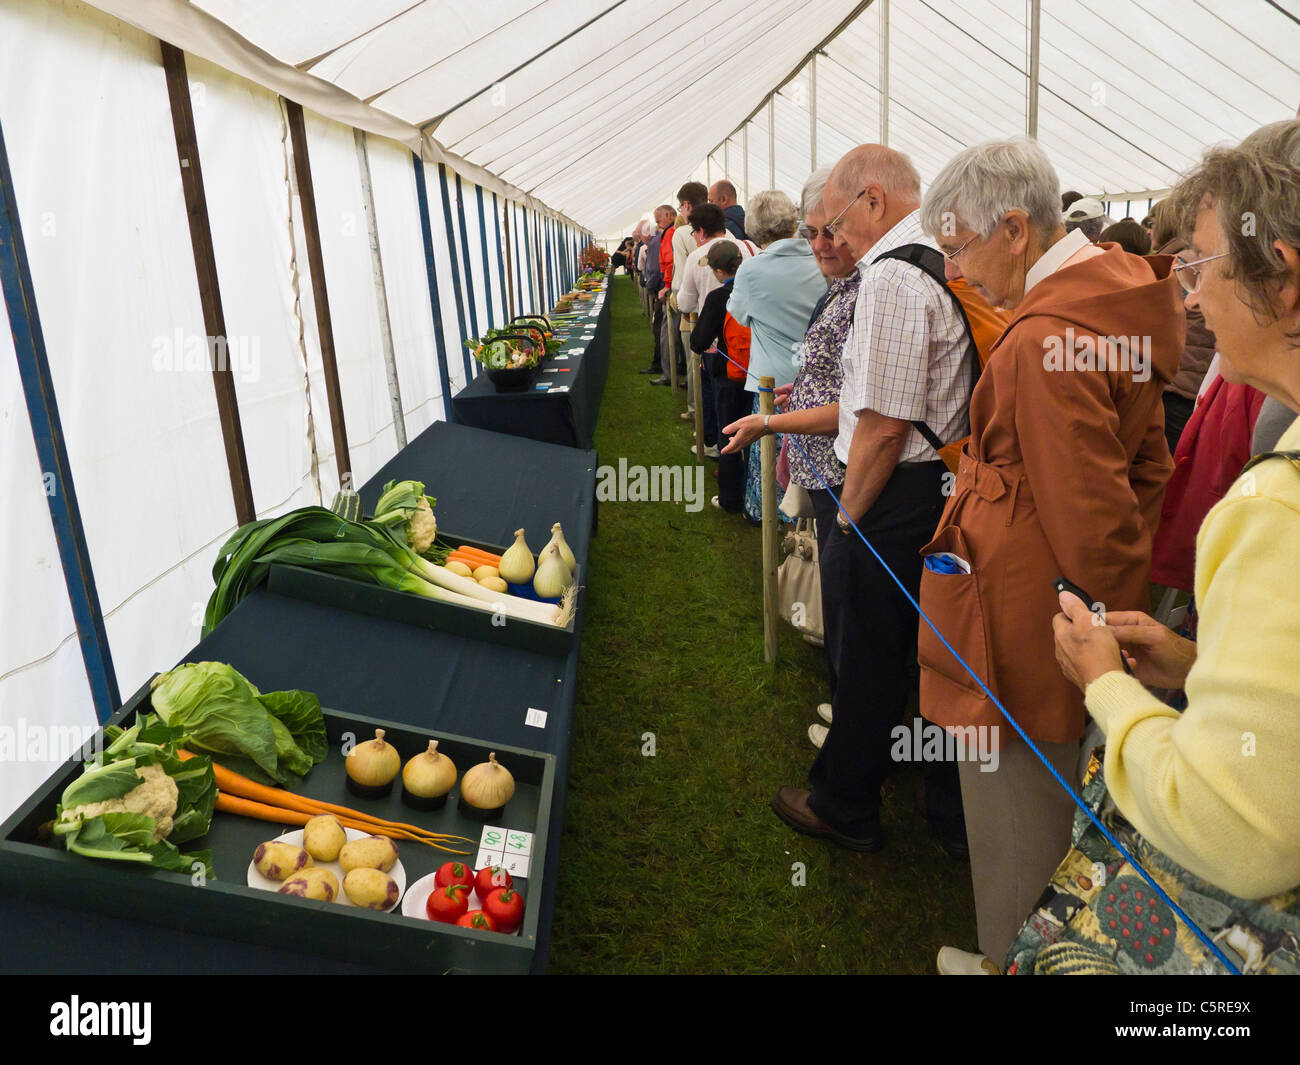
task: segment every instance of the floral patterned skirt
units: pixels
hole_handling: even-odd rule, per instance
[[[747,469],[744,509],[745,515],[753,521],[762,522],[762,491],[761,472],[761,439],[755,441],[750,445]],[[784,434],[773,434],[776,454],[780,453]],[[776,501],[779,508],[785,492],[778,482],[776,486]],[[778,516],[781,522],[793,524],[794,520],[778,510]],[[759,414],[759,395],[755,392],[752,413]]]

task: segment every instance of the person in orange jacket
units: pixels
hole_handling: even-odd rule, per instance
[[[971,436],[961,452],[955,483],[927,555],[921,583],[921,608],[1073,787],[1086,718],[1080,692],[1056,669],[1051,620],[1060,610],[1053,580],[1061,575],[1088,590],[1100,609],[1145,609],[1152,540],[1171,463],[1163,431],[1162,390],[1177,368],[1184,341],[1182,293],[1169,257],[1140,258],[1113,244],[1093,245],[1080,233],[1066,233],[1059,216],[1059,181],[1043,150],[1031,140],[981,144],[955,155],[932,185],[922,207],[922,224],[947,256],[949,276],[961,275],[994,305],[1013,310],[1012,320],[994,348],[970,401]],[[927,624],[920,624],[920,710],[925,718],[1000,749],[995,769],[968,758],[959,762],[981,951],[1000,961],[1069,845],[1074,803]]]

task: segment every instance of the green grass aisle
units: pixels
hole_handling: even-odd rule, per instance
[[[714,462],[705,462],[702,510],[668,502],[602,502],[589,562],[569,783],[550,965],[554,973],[757,972],[931,972],[940,945],[975,946],[969,866],[948,859],[913,806],[914,773],[909,769],[890,779],[884,814],[887,848],[877,855],[858,855],[799,835],[779,822],[767,804],[778,785],[803,785],[814,754],[806,732],[824,695],[824,655],[782,624],[777,666],[762,661],[760,530],[711,507]],[[602,465],[690,466],[692,437],[677,416],[685,401],[636,372],[648,364],[652,340],[631,279],[619,276],[612,287],[612,358],[596,443]],[[806,885],[795,885],[801,862]]]

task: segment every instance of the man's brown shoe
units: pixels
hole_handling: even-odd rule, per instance
[[[784,786],[778,790],[771,802],[771,808],[781,820],[796,830],[811,837],[828,839],[845,848],[861,852],[879,852],[884,846],[883,834],[878,831],[874,834],[863,838],[847,836],[821,820],[808,806],[809,790]]]

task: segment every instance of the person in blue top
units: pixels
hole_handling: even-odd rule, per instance
[[[748,220],[751,237],[763,249],[760,254],[744,261],[736,275],[728,309],[736,321],[752,330],[749,373],[744,387],[753,395],[753,412],[758,413],[758,378],[771,375],[777,387],[792,384],[797,371],[796,360],[813,309],[827,290],[827,284],[807,240],[797,237],[798,211],[790,198],[780,191],[763,191],[751,198]],[[756,441],[751,447],[745,510],[750,520],[761,520],[761,478]],[[783,441],[778,433],[776,444],[778,452]]]

